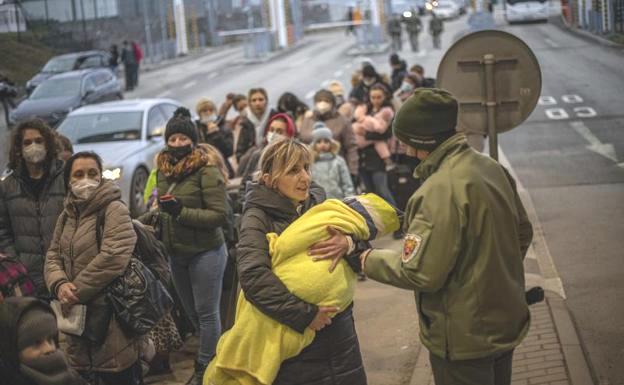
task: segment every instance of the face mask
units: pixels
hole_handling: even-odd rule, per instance
[[[217,116],[216,114],[213,114],[209,115],[202,115],[201,119],[201,123],[206,124],[212,123],[216,121],[217,120]]]
[[[405,82],[403,82],[400,88],[401,91],[407,93],[411,92],[414,90],[414,86],[409,83]]]
[[[374,78],[365,78],[364,77],[363,82],[366,86],[372,86],[374,84],[375,80]]]
[[[85,200],[89,198],[94,192],[101,183],[97,181],[89,178],[85,178],[72,182],[70,185],[71,190],[74,195],[81,200]]]
[[[331,103],[324,101],[319,101],[321,102],[317,102],[315,106],[318,112],[322,114],[323,114],[331,110],[332,106]]]
[[[30,163],[38,163],[44,160],[47,154],[45,145],[41,144],[33,143],[23,148],[22,152],[25,160]]]
[[[281,139],[286,137],[284,135],[273,132],[268,132],[266,137],[268,143],[273,143],[271,142]]]
[[[192,147],[191,145],[187,145],[185,146],[177,147],[167,146],[167,152],[177,160],[181,160],[182,159],[192,152]]]

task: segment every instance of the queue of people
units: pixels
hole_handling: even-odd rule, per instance
[[[0,340],[0,375],[19,384],[141,384],[158,360],[166,372],[168,350],[178,348],[190,328],[199,338],[193,373],[187,384],[368,384],[352,313],[354,280],[359,276],[414,291],[418,305],[422,342],[429,349],[436,384],[510,383],[513,351],[528,331],[529,314],[524,295],[523,260],[533,233],[511,176],[501,165],[469,148],[464,134],[456,132],[458,103],[447,91],[422,87],[428,81],[421,66],[408,67],[398,56],[391,56],[394,73],[391,80],[366,62],[359,71],[349,94],[338,80],[314,94],[314,106],[308,106],[291,93],[284,93],[272,110],[266,89],[254,87],[246,94],[229,93],[221,106],[204,97],[195,106],[198,119],[193,122],[190,111],[180,107],[168,121],[164,132],[165,146],[158,155],[146,191],[147,212],[136,220],[131,218],[118,186],[102,177],[103,165],[97,153],[76,153],[41,120],[24,121],[15,128],[11,142],[10,171],[0,182],[0,336],[14,335]],[[168,306],[148,333],[139,333],[109,303],[109,287],[138,265],[155,272],[161,269],[135,251],[143,235],[136,226],[147,230],[166,255],[165,269],[172,282],[158,286]],[[222,323],[224,274],[232,266],[242,291],[237,304],[283,327],[286,336],[270,343],[281,354],[275,369],[267,372],[261,351],[250,350],[241,358],[234,349],[262,337],[262,332],[234,319],[234,325]],[[285,272],[273,264],[275,256],[286,250],[303,254],[320,266],[313,280],[305,273],[295,279],[307,292],[324,291],[322,276],[344,285],[346,296],[320,303],[292,288]],[[404,243],[401,252],[371,248],[370,240],[391,232]],[[399,178],[414,180],[407,191],[389,188]],[[227,188],[232,178],[242,178],[238,194]],[[306,238],[305,244],[286,239],[280,235]],[[299,347],[291,351],[290,332]],[[317,218],[333,218],[334,227]],[[374,194],[352,198],[362,191]],[[65,335],[59,346],[59,330]]]

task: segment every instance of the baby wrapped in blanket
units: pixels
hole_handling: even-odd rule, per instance
[[[330,238],[326,228],[330,226],[359,240],[371,240],[395,231],[400,227],[396,210],[381,198],[372,193],[343,200],[330,199],[312,208],[294,222],[280,235],[273,233],[267,234],[273,272],[293,294],[305,301],[320,306],[335,306],[344,310],[353,302],[356,275],[344,259],[340,261],[332,274],[328,270],[332,260],[313,261],[307,252],[313,244]],[[216,356],[210,364],[204,376],[204,385],[268,385],[273,382],[283,361],[297,355],[314,340],[315,332],[308,328],[301,334],[269,317],[256,308],[241,295],[238,301],[234,326],[221,337],[217,345]]]

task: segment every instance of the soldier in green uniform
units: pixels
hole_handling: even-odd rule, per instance
[[[406,29],[408,34],[411,47],[412,51],[417,53],[419,50],[419,35],[422,29],[422,24],[421,20],[416,11],[413,10],[411,13],[411,16],[405,19]]]
[[[405,213],[403,251],[372,249],[361,254],[362,267],[368,277],[383,283],[414,291],[419,317],[421,342],[428,348],[436,385],[510,385],[513,349],[522,341],[529,329],[530,315],[525,297],[523,259],[532,239],[532,227],[518,195],[514,181],[506,169],[494,160],[475,151],[467,144],[464,134],[455,132],[458,104],[452,95],[441,89],[418,89],[405,103],[396,116],[393,126],[395,136],[408,146],[408,154],[422,160],[413,173],[423,183],[410,199]]]

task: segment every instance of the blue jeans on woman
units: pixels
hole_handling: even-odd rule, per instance
[[[388,179],[386,171],[367,171],[361,168],[359,174],[359,175],[363,182],[367,191],[367,192],[376,194],[385,200],[390,204],[395,207],[397,206],[394,197],[389,188]]]
[[[197,362],[203,365],[207,364],[214,357],[218,340],[221,334],[221,328],[219,307],[222,289],[222,283],[227,260],[227,251],[224,243],[219,248],[200,253],[186,263],[176,262],[175,257],[171,258],[171,266],[174,285],[182,303],[184,309],[195,328],[199,332],[200,340]]]

